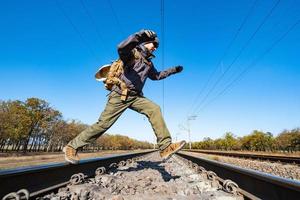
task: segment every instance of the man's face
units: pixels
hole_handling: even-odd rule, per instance
[[[151,53],[155,51],[156,49],[155,45],[152,43],[148,43],[144,45]]]

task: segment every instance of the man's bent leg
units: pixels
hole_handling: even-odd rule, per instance
[[[161,111],[160,107],[156,104],[148,99],[144,97],[137,97],[134,101],[129,108],[134,110],[147,116],[147,117],[151,124],[157,138],[157,142],[160,150],[164,149],[171,144],[171,137],[164,120]]]
[[[129,105],[129,103],[125,101],[121,101],[120,97],[121,96],[114,92],[112,92],[107,103],[105,108],[97,122],[89,127],[83,131],[75,138],[68,143],[68,146],[70,146],[75,149],[77,149],[86,145],[89,144],[94,141],[104,133],[107,129],[111,127],[120,116],[126,109]]]

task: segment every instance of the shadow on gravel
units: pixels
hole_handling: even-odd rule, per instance
[[[172,178],[174,180],[181,177],[179,176],[173,176],[165,170],[165,167],[160,165],[161,164],[165,162],[159,161],[160,162],[143,161],[139,161],[136,163],[138,163],[137,167],[131,167],[127,169],[118,169],[118,171],[124,171],[128,172],[133,171],[138,171],[146,169],[151,169],[156,170],[160,173],[162,177],[165,182],[169,182]]]

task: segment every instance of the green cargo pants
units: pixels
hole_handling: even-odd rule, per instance
[[[138,96],[131,96],[129,95],[126,101],[122,101],[119,94],[113,91],[109,96],[108,101],[105,108],[97,122],[89,127],[83,131],[75,138],[67,144],[75,149],[77,149],[84,146],[94,141],[103,134],[104,134],[106,130],[110,128],[127,108],[129,108],[147,116],[147,117],[151,124],[157,139],[158,146],[160,150],[165,149],[171,142],[171,137],[165,123],[159,106],[148,99],[144,97]]]

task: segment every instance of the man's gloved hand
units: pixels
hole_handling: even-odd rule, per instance
[[[142,30],[138,32],[138,33],[143,41],[144,42],[150,41],[157,37],[157,35],[154,31],[150,30]]]
[[[149,30],[145,30],[145,34],[150,38],[154,38],[157,37],[156,33],[153,31]]]
[[[183,68],[182,66],[177,66],[175,67],[176,73],[178,73],[180,72],[184,69]]]

